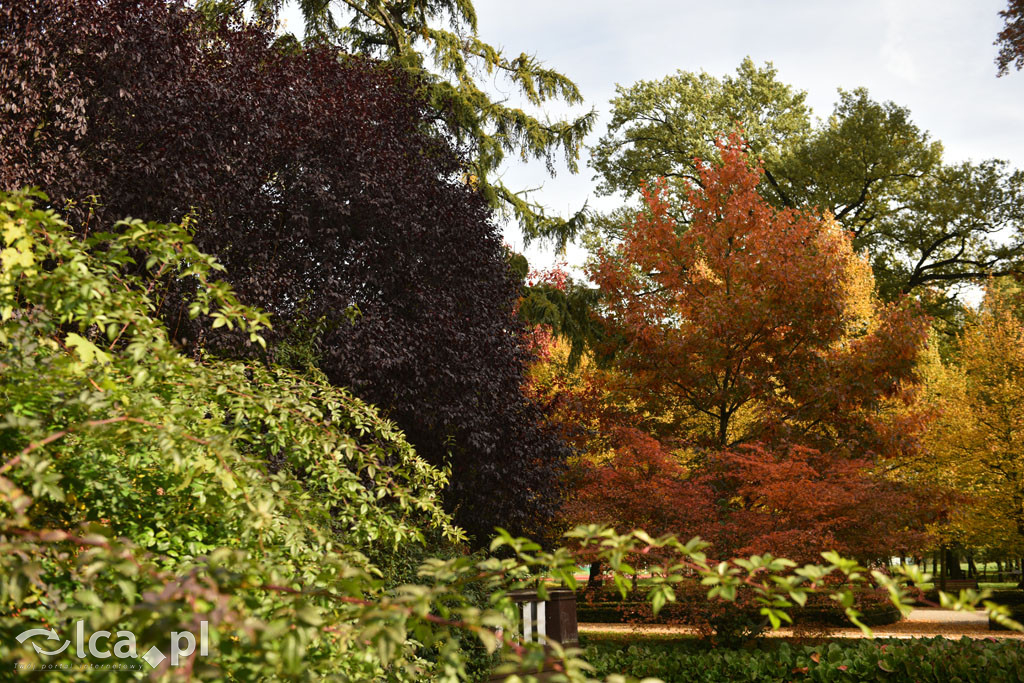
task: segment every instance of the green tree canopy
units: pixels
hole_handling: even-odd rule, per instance
[[[564,75],[543,65],[536,57],[523,53],[513,57],[479,38],[475,8],[470,0],[412,0],[408,2],[382,2],[375,0],[297,0],[305,20],[306,44],[329,44],[347,53],[364,55],[401,65],[423,81],[426,97],[438,113],[438,121],[456,140],[472,149],[472,171],[468,180],[477,185],[492,205],[519,219],[525,239],[551,238],[561,247],[583,226],[584,210],[567,219],[546,215],[542,207],[530,199],[527,192],[510,189],[494,173],[509,154],[544,162],[553,176],[560,156],[571,171],[575,173],[582,143],[597,117],[594,111],[569,119],[537,117],[489,93],[485,82],[498,76],[514,87],[529,106],[537,106],[558,99],[569,105],[582,105],[583,98],[576,84]],[[205,0],[199,4],[212,14],[239,5],[249,6],[261,20],[273,21],[287,4],[284,0]]]
[[[841,91],[834,112],[825,120],[813,121],[803,93],[780,82],[771,63],[759,68],[748,57],[733,76],[716,77],[682,71],[658,81],[642,81],[630,87],[620,87],[613,102],[610,128],[593,150],[592,165],[600,177],[599,193],[636,196],[643,182],[664,176],[672,193],[682,197],[690,184],[699,182],[695,159],[716,159],[715,139],[739,127],[765,167],[761,193],[777,207],[818,206],[833,213],[838,221],[855,235],[855,247],[869,253],[880,294],[888,300],[912,291],[932,300],[936,311],[956,298],[958,285],[992,274],[1010,273],[1024,250],[1024,174],[1001,161],[945,163],[942,146],[912,122],[909,111],[891,102],[874,102],[865,89]]]

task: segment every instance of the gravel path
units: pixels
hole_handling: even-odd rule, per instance
[[[905,619],[897,623],[873,629],[873,636],[880,638],[909,638],[941,636],[956,639],[966,636],[972,638],[991,638],[1024,640],[1024,633],[989,630],[987,617],[984,612],[959,612],[941,609],[914,609]],[[628,633],[633,632],[670,635],[686,635],[696,633],[695,629],[686,626],[668,625],[643,625],[580,623],[579,630],[580,634],[595,633]],[[768,632],[767,637],[792,637],[796,635],[808,635],[815,637],[848,638],[864,638],[865,634],[856,628],[838,628],[817,627],[803,630],[795,635],[792,628],[782,628]]]

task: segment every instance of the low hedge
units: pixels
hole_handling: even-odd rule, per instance
[[[657,616],[651,615],[649,606],[646,602],[634,601],[614,602],[607,601],[577,604],[577,621],[583,623],[639,623],[687,625],[690,609],[688,605],[676,603],[666,605]],[[793,608],[788,611],[795,624],[843,627],[852,625],[840,607],[818,606],[809,606],[804,608]],[[890,605],[864,608],[860,620],[869,626],[879,626],[891,624],[900,620],[901,615],[898,609]],[[743,612],[750,620],[759,621],[766,619],[755,609]]]
[[[770,628],[768,619],[760,613],[760,605],[752,591],[740,591],[734,602],[707,598],[707,587],[693,580],[675,585],[676,601],[667,603],[656,617],[651,607],[644,599],[644,588],[629,593],[625,598],[610,586],[580,591],[577,597],[577,618],[580,623],[675,624],[695,628],[699,634],[720,645],[733,646],[757,637]],[[850,626],[845,613],[825,592],[810,594],[804,607],[793,606],[787,610],[796,626]],[[900,620],[901,614],[889,601],[888,595],[882,590],[856,590],[854,606],[861,614],[861,621],[870,626],[884,626]]]
[[[627,646],[593,639],[585,639],[585,659],[596,669],[594,676],[601,679],[614,673],[638,678],[655,677],[668,682],[692,682],[715,683],[731,681],[772,682],[797,681],[820,681],[839,682],[900,680],[943,683],[986,683],[1019,682],[1024,668],[1024,643],[1012,640],[982,641],[965,638],[955,642],[940,637],[931,639],[903,640],[856,640],[812,646],[793,646],[784,642],[772,648],[754,649],[706,649],[673,642],[664,643],[650,642]]]

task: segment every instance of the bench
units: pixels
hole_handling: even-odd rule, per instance
[[[566,647],[578,646],[578,636],[576,612],[576,596],[573,590],[561,588],[548,588],[547,593],[547,600],[541,600],[536,590],[510,591],[509,596],[517,605],[519,627],[516,634],[516,639],[522,642],[539,642],[556,641]],[[491,683],[503,682],[512,677],[518,678],[527,673],[537,677],[538,681],[561,680],[562,674],[552,669],[546,669],[541,672],[522,672],[518,674],[507,674],[495,675],[490,678]]]
[[[956,579],[946,578],[944,582],[940,577],[935,580],[935,585],[937,589],[949,593],[957,593],[962,590],[968,589],[979,590],[979,585],[977,579]]]

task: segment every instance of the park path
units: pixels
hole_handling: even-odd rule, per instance
[[[940,636],[956,640],[964,636],[979,639],[988,638],[1024,640],[1024,634],[1006,631],[989,630],[987,617],[984,612],[958,612],[950,610],[925,608],[912,610],[906,619],[896,623],[872,629],[875,638],[911,638]],[[696,633],[695,629],[687,626],[580,623],[579,630],[580,634],[597,633],[628,633],[635,632],[647,634],[684,635]],[[766,635],[770,637],[790,637],[862,638],[866,635],[857,628],[841,628],[821,627],[803,628],[796,631],[788,627],[769,631]]]

